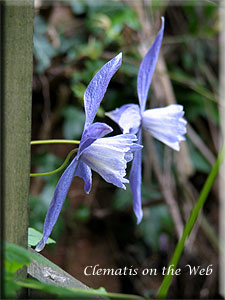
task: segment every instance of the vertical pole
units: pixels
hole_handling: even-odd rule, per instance
[[[6,1],[2,2],[1,25],[2,36],[1,40],[3,49],[2,52],[2,94],[3,106],[1,114],[2,120],[2,164],[3,170],[2,177],[3,189],[2,193],[3,197],[4,219],[4,240],[27,248],[28,212],[29,178],[30,164],[30,146],[31,124],[32,77],[33,30],[33,0],[18,0],[16,1]]]

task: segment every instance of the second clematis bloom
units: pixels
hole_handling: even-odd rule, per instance
[[[124,105],[120,108],[110,112],[106,113],[106,115],[116,122],[120,127],[125,135],[127,133],[137,134],[139,144],[142,144],[142,129],[146,130],[151,135],[176,151],[180,151],[180,142],[185,140],[184,135],[186,132],[186,121],[183,117],[184,113],[183,106],[174,104],[166,107],[145,110],[148,92],[156,65],[162,41],[164,29],[164,19],[162,16],[162,25],[160,30],[149,50],[143,59],[140,66],[137,81],[137,90],[139,102],[139,105],[133,104]],[[133,205],[135,214],[137,218],[137,224],[141,221],[143,214],[141,203],[141,151],[137,151],[134,157],[130,174],[130,184],[133,197]]]
[[[109,82],[122,63],[122,55],[121,53],[104,65],[91,81],[86,90],[84,96],[85,120],[84,128],[77,154],[70,164],[66,169],[59,180],[45,220],[42,240],[37,245],[35,250],[39,252],[43,249],[47,240],[50,235],[59,215],[73,178],[76,176],[83,178],[85,184],[84,189],[86,193],[90,193],[92,182],[92,174],[91,169],[98,173],[108,182],[120,188],[126,189],[124,183],[129,183],[129,180],[125,179],[127,163],[133,159],[133,152],[141,149],[143,146],[133,143],[138,140],[134,134],[123,134],[112,137],[108,137],[104,138],[105,135],[113,131],[111,127],[104,123],[92,123],[108,86]]]

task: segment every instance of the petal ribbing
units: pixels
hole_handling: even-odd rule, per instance
[[[137,218],[137,225],[141,222],[143,215],[141,200],[141,177],[142,179],[141,172],[142,168],[141,165],[141,161],[142,151],[138,151],[136,152],[135,152],[129,177],[131,190],[133,195],[133,209],[135,214]],[[142,144],[142,134],[141,129],[140,129],[137,135],[138,135],[138,144]]]
[[[137,89],[138,95],[141,111],[142,112],[145,110],[146,102],[149,89],[155,68],[159,53],[163,36],[164,28],[164,19],[162,16],[162,24],[161,28],[152,45],[147,53],[143,59],[140,66],[137,81]]]
[[[136,140],[136,135],[126,135],[113,136],[115,137],[102,138],[97,140],[87,148],[85,150],[81,156],[81,160],[89,166],[92,170],[96,171],[99,175],[103,177],[105,181],[111,183],[120,188],[126,189],[124,183],[130,183],[125,177],[126,173],[127,162],[131,160],[133,156],[132,151],[137,151],[137,146],[132,142]]]
[[[35,249],[39,253],[44,247],[48,238],[49,237],[56,222],[67,194],[77,167],[78,162],[79,161],[74,158],[61,177],[56,187],[56,189],[47,214],[45,220],[43,234],[42,240],[38,243]]]
[[[187,122],[183,117],[184,113],[182,105],[177,105],[173,104],[166,107],[146,110],[142,116],[142,127],[154,137],[167,145],[178,152],[180,149],[179,143],[185,139],[184,135],[186,132],[186,126]]]
[[[122,52],[105,64],[97,73],[93,78],[89,84],[84,94],[84,98],[85,116],[86,116],[85,120],[85,124],[84,128],[86,129],[93,121],[97,112],[99,106],[102,100],[107,89],[109,83],[112,77],[121,65],[122,59]]]

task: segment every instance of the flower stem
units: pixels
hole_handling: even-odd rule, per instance
[[[185,243],[191,232],[200,212],[204,204],[211,189],[215,179],[217,176],[225,155],[225,144],[224,144],[220,153],[218,156],[216,161],[203,187],[196,203],[186,224],[184,229],[183,234],[177,245],[171,260],[169,264],[170,267],[171,265],[171,269],[175,270],[185,245]],[[165,299],[167,295],[172,279],[172,275],[171,272],[168,274],[166,274],[160,287],[157,297],[157,299]]]
[[[138,300],[142,300],[146,299],[142,297],[141,296],[128,294],[114,293],[103,291],[91,289],[68,288],[64,288],[66,293],[67,292],[74,293],[74,298],[78,299],[76,296],[88,299],[92,296],[96,298],[97,297],[103,297],[100,299],[110,299],[108,298],[115,299]],[[34,289],[48,291],[46,292],[52,293],[51,287],[47,284],[36,281],[29,279],[26,279],[22,280],[17,280],[15,281],[19,286],[27,288],[31,288]],[[56,293],[57,295],[57,290],[61,291],[62,294],[62,287],[56,286]]]
[[[30,144],[32,145],[47,144],[65,143],[66,144],[78,144],[81,142],[77,140],[71,140],[57,139],[53,139],[51,140],[41,140],[31,141]]]
[[[30,177],[32,177],[45,176],[54,174],[60,171],[65,167],[73,153],[77,152],[79,150],[77,149],[73,149],[67,156],[65,160],[61,166],[55,170],[49,172],[39,173],[30,173]]]

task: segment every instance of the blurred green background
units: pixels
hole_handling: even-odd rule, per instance
[[[179,223],[171,212],[175,209],[182,226],[186,221],[218,153],[219,130],[218,77],[218,37],[219,31],[218,6],[212,2],[204,1],[188,2],[182,5],[166,1],[125,1],[81,0],[45,1],[35,1],[34,42],[33,107],[32,118],[32,140],[60,138],[67,139],[80,139],[84,122],[83,95],[88,84],[96,72],[110,59],[120,52],[123,52],[123,64],[111,81],[97,114],[96,120],[107,123],[114,128],[114,134],[120,134],[120,128],[103,114],[127,103],[138,103],[136,83],[139,66],[143,56],[153,41],[161,25],[160,17],[165,16],[165,31],[159,60],[148,97],[147,108],[166,106],[174,102],[184,105],[185,117],[189,124],[186,142],[183,142],[180,153],[176,153],[159,142],[148,137],[144,138],[142,196],[144,211],[144,218],[138,227],[132,209],[132,196],[128,186],[126,191],[117,189],[104,181],[98,174],[93,173],[93,186],[90,195],[85,195],[82,180],[76,177],[73,182],[59,218],[52,234],[57,243],[46,247],[42,253],[78,279],[95,289],[103,285],[107,291],[154,295],[162,280],[162,276],[84,276],[84,267],[99,264],[101,268],[113,268],[132,267],[141,270],[147,267],[160,269],[168,263],[178,239]],[[179,264],[182,269],[186,264],[206,266],[213,264],[213,276],[190,276],[184,272],[174,279],[168,298],[203,298],[218,299],[218,189],[216,181],[201,216],[194,229]],[[31,179],[30,204],[30,226],[42,232],[44,220],[58,180],[62,172],[54,175]],[[58,145],[32,146],[32,172],[43,172],[53,170],[60,166],[69,152],[73,149],[73,145]]]

